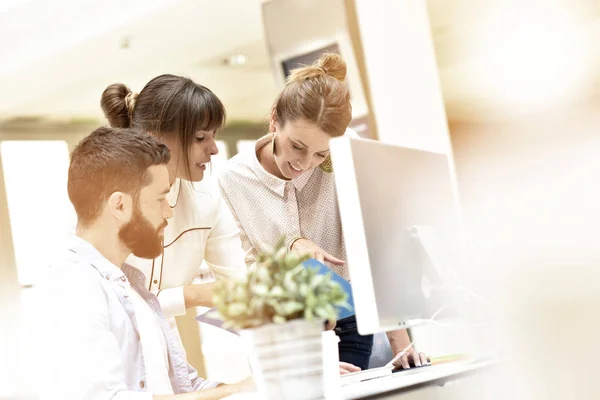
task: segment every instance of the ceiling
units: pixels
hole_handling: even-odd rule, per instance
[[[222,99],[232,120],[256,120],[266,115],[277,92],[270,68],[264,43],[259,0],[178,0],[174,1],[130,0],[125,1],[107,0],[56,0],[48,7],[46,0],[2,0],[15,2],[12,8],[0,7],[0,82],[4,95],[0,97],[0,118],[21,115],[45,115],[54,117],[87,118],[102,117],[99,105],[100,96],[105,87],[111,83],[122,82],[139,92],[147,81],[163,72],[185,75],[211,88]],[[236,54],[245,54],[247,61],[244,66],[226,65],[223,60]],[[121,15],[122,4],[135,4],[129,15]]]
[[[184,75],[211,88],[224,101],[230,120],[263,121],[277,92],[264,41],[260,0],[54,0],[4,0],[0,6],[0,86],[4,94],[0,98],[0,120],[26,115],[82,119],[102,118],[99,103],[100,94],[109,83],[122,82],[138,92],[151,77],[167,72]],[[600,2],[589,0],[540,0],[506,1],[462,0],[429,0],[428,4],[442,87],[449,117],[472,120],[480,113],[521,104],[506,96],[529,90],[547,97],[553,95],[564,96],[582,81],[569,81],[570,77],[585,74],[586,89],[599,82],[597,71],[600,47],[588,44],[600,40]],[[544,28],[535,32],[538,36],[528,43],[524,40],[521,28],[542,17],[549,21]],[[559,28],[567,9],[573,28],[566,37]],[[520,71],[524,65],[537,68],[531,78],[510,74],[511,69]],[[542,77],[572,84],[551,92]],[[223,61],[241,53],[246,59],[245,65],[233,65]],[[558,49],[573,48],[575,42],[581,51],[564,56]],[[498,64],[504,68],[498,73]]]

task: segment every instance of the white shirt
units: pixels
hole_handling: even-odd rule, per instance
[[[250,151],[239,153],[228,161],[224,167],[219,181],[223,197],[233,213],[239,228],[243,247],[246,252],[246,262],[251,263],[256,259],[257,253],[272,246],[284,235],[289,240],[300,237],[311,240],[331,255],[344,260],[346,256],[333,173],[327,173],[317,167],[292,180],[284,180],[270,174],[261,166],[256,154],[263,146],[271,144],[272,135],[267,135],[257,141],[255,148]],[[328,263],[329,267],[345,279],[349,279],[347,266],[336,266]]]
[[[173,215],[164,231],[164,250],[162,255],[153,260],[142,259],[131,255],[126,262],[141,270],[147,278],[148,290],[157,294],[164,314],[167,318],[185,314],[185,305],[183,286],[190,284],[197,275],[204,260],[217,279],[236,276],[246,270],[238,229],[229,209],[223,201],[217,189],[202,183],[192,186],[189,182],[176,179],[167,196],[169,203],[173,209]]]
[[[44,270],[45,274],[36,287],[37,297],[36,308],[39,312],[35,322],[35,331],[40,333],[36,345],[41,374],[32,379],[32,385],[39,382],[39,400],[152,400],[153,394],[149,390],[149,377],[144,358],[146,352],[142,349],[137,310],[132,301],[131,292],[135,290],[146,301],[147,309],[154,311],[154,320],[162,331],[170,365],[168,372],[172,389],[175,394],[184,393],[217,387],[220,383],[200,379],[196,370],[187,364],[183,348],[167,322],[162,316],[158,299],[146,290],[143,273],[125,264],[121,269],[114,265],[89,243],[74,235],[69,241],[69,250],[65,250],[63,255]],[[160,359],[162,351],[158,345]]]
[[[130,298],[135,310],[136,322],[137,322],[146,373],[147,390],[152,393],[162,395],[173,394],[173,390],[169,376],[169,364],[166,341],[158,321],[157,316],[151,309],[146,302],[134,289],[130,288]]]

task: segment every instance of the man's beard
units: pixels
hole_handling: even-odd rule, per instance
[[[159,232],[168,225],[166,219],[157,230],[151,224],[141,213],[139,207],[136,207],[133,212],[132,219],[119,230],[119,237],[121,241],[127,248],[131,250],[134,255],[141,258],[152,259],[157,257],[162,254],[163,248],[163,239]]]

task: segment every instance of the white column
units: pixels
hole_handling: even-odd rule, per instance
[[[448,153],[450,149],[450,143],[427,9],[426,0],[355,0],[356,10],[369,83],[379,139],[384,142],[415,148]]]

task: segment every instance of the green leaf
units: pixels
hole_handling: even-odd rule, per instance
[[[233,289],[234,297],[235,301],[242,302],[247,302],[248,298],[248,294],[246,290],[243,286],[237,286]]]
[[[284,247],[278,248],[274,255],[274,258],[277,260],[283,260],[287,253],[287,249]]]
[[[267,295],[269,292],[269,288],[267,285],[263,284],[257,284],[252,287],[252,292],[257,295],[262,295],[260,296]]]
[[[318,302],[318,300],[316,296],[311,292],[310,291],[306,297],[306,304],[307,308],[312,309],[313,309],[317,306]]]
[[[289,272],[285,274],[283,285],[284,284],[285,289],[289,291],[290,292],[296,292],[297,288],[297,285],[295,281],[294,283],[293,277],[293,273]]]
[[[310,289],[309,285],[305,283],[301,283],[299,286],[299,291],[300,295],[304,297],[308,296],[309,290]]]
[[[326,276],[322,275],[316,274],[311,280],[310,285],[311,289],[315,289],[324,281],[325,277]]]
[[[284,314],[284,312],[281,303],[276,299],[270,299],[265,302],[268,306],[272,307],[277,314]]]
[[[282,287],[278,285],[271,288],[269,295],[273,297],[281,297],[285,296],[285,293]]]
[[[271,281],[271,278],[270,273],[268,269],[264,267],[259,267],[256,272],[257,278],[258,276],[259,281],[267,283]]]
[[[304,314],[305,319],[310,320],[313,318],[313,310],[310,308],[306,308]]]
[[[322,318],[327,319],[331,314],[330,310],[324,307],[318,307],[317,309],[316,307],[315,313],[317,316]]]
[[[300,257],[295,253],[290,253],[285,256],[284,262],[288,265],[296,266],[297,265],[300,263]]]
[[[284,315],[290,315],[295,313],[304,309],[304,304],[294,301],[287,301],[282,304],[282,310]]]
[[[247,306],[245,304],[241,303],[231,303],[227,308],[228,314],[233,317],[238,316],[242,314],[247,310]]]
[[[306,273],[307,270],[301,265],[294,265],[292,269],[291,268],[291,273],[295,276],[299,275],[303,273]]]
[[[285,249],[286,243],[286,236],[284,235],[279,238],[279,239],[276,243],[274,247],[274,249],[278,249],[283,248]]]

